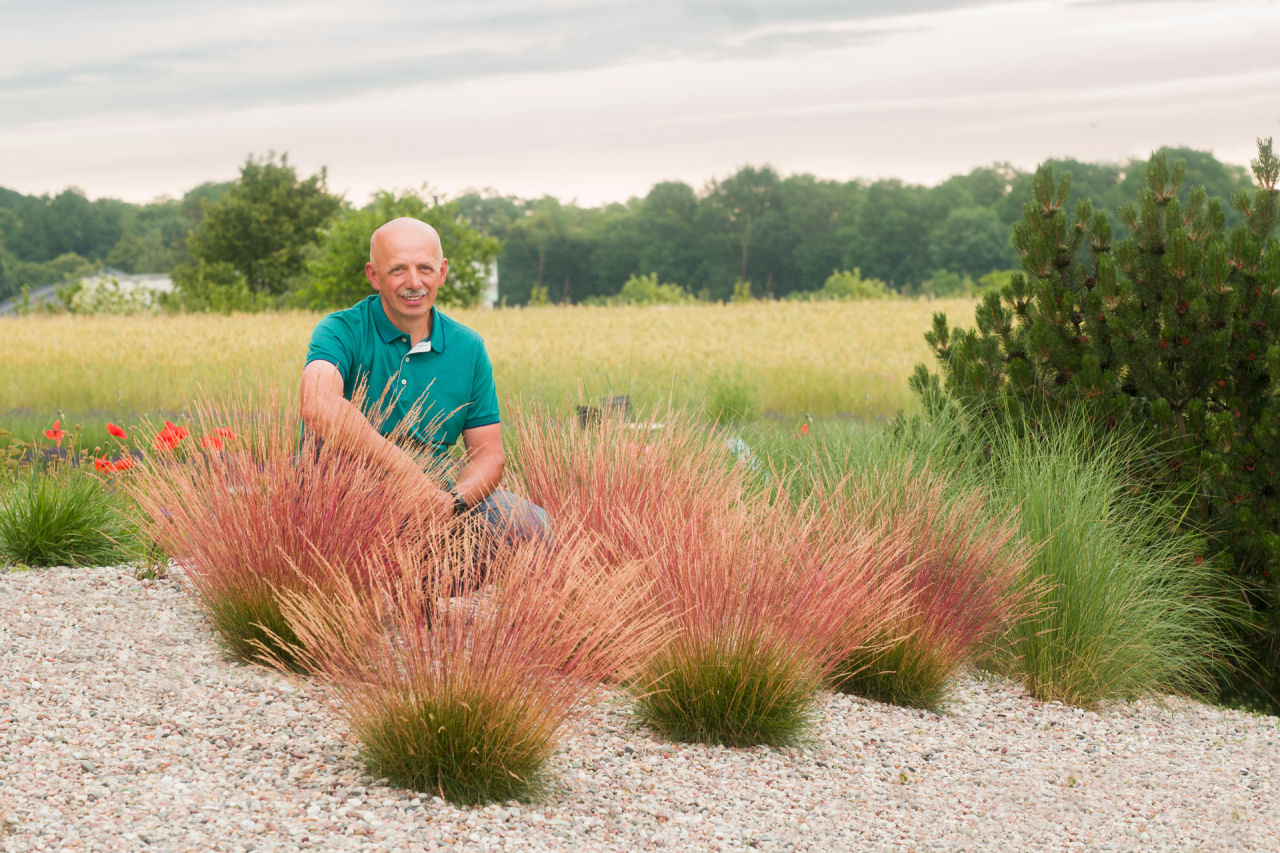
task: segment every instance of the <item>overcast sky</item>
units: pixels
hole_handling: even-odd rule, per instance
[[[899,0],[770,0],[609,0],[422,2],[418,0],[177,0],[0,0],[0,186],[38,194],[76,185],[90,195],[141,201],[180,194],[203,181],[232,179],[247,155],[284,150],[305,175],[327,165],[330,188],[361,204],[373,190],[428,185],[445,195],[483,187],[526,197],[548,194],[590,205],[644,194],[657,180],[680,179],[698,187],[747,163],[837,179],[893,177],[926,184],[1001,160],[1027,170],[1049,156],[1118,162],[1164,145],[1187,145],[1245,165],[1259,136],[1280,135],[1280,5],[1274,0]]]

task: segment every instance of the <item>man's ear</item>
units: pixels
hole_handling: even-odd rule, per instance
[[[372,288],[376,291],[380,291],[376,270],[372,262],[367,262],[365,268],[365,274]]]
[[[447,278],[448,271],[449,265],[447,258],[442,258],[440,270],[441,272],[441,282],[443,283]]]

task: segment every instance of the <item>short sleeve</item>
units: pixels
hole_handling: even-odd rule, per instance
[[[306,364],[316,361],[325,361],[335,365],[345,381],[351,381],[355,360],[351,344],[352,336],[343,319],[338,312],[322,318],[313,331],[306,358]]]
[[[468,407],[466,420],[463,428],[466,429],[500,423],[500,415],[493,375],[492,366],[486,349],[481,342],[475,361],[472,386],[471,403]]]

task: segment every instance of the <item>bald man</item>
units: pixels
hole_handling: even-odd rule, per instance
[[[416,472],[422,476],[422,498],[441,515],[474,515],[510,537],[525,539],[550,535],[544,510],[498,487],[505,464],[501,423],[490,361],[481,336],[437,310],[433,303],[449,272],[439,237],[430,224],[404,217],[385,223],[373,233],[365,273],[375,293],[348,309],[325,316],[313,332],[301,381],[301,414],[306,427],[326,441],[336,442],[378,462],[389,471]],[[417,402],[423,405],[423,418],[411,426],[408,439],[427,449],[444,464],[460,435],[466,451],[466,462],[444,489],[420,469],[412,456],[386,438]],[[371,401],[384,393],[390,416],[376,428],[350,400],[360,382],[366,382]]]

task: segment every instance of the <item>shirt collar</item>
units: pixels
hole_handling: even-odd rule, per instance
[[[372,302],[371,307],[375,326],[383,342],[388,344],[398,339],[408,337],[405,333],[393,325],[387,316],[381,302],[380,294],[375,294],[369,297]],[[442,316],[433,305],[432,309],[431,333],[430,338],[432,351],[443,352],[445,345],[445,332]]]

